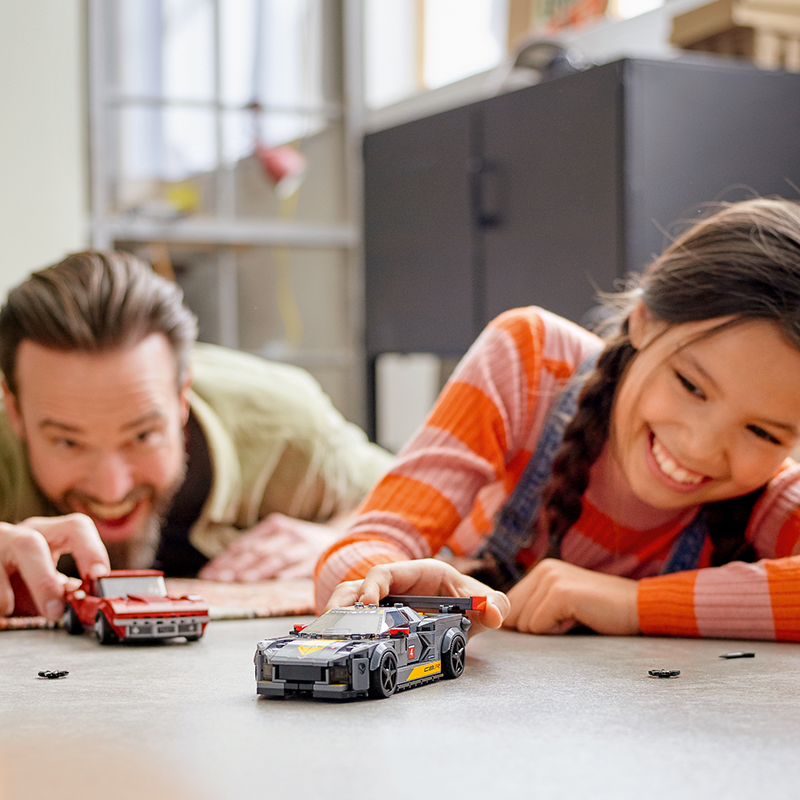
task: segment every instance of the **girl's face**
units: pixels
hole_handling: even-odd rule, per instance
[[[787,342],[773,322],[747,321],[698,339],[727,320],[717,319],[673,325],[652,318],[642,303],[630,318],[631,341],[638,351],[618,389],[612,414],[610,446],[634,492],[642,501],[659,508],[681,508],[747,494],[768,482],[797,442],[800,431],[800,352]]]

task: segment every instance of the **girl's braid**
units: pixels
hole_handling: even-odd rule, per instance
[[[549,533],[549,547],[546,556],[559,558],[561,542],[567,531],[579,519],[582,509],[581,498],[588,484],[590,469],[599,456],[608,437],[613,402],[617,386],[635,352],[627,334],[626,322],[618,336],[610,342],[600,356],[595,370],[586,381],[579,397],[576,413],[566,428],[561,446],[554,460],[551,478],[543,492],[543,509]]]
[[[754,506],[767,487],[762,487],[747,495],[705,505],[702,512],[705,516],[710,539],[713,545],[711,560],[711,566],[718,566],[733,561],[755,562],[758,557],[754,547],[745,537],[746,530]]]

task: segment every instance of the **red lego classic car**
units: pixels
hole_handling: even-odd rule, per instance
[[[120,570],[98,579],[85,579],[78,590],[67,591],[64,624],[69,633],[77,635],[92,627],[100,642],[106,644],[119,641],[160,639],[183,637],[191,641],[199,639],[203,634],[209,618],[207,604],[198,596],[171,597],[167,593],[163,572],[154,570]]]

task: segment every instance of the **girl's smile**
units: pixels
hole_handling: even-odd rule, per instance
[[[688,470],[678,464],[666,449],[663,444],[656,439],[651,431],[650,438],[650,447],[648,464],[657,479],[664,481],[673,487],[675,491],[684,492],[692,492],[702,483],[712,479],[708,476]]]
[[[774,323],[759,320],[738,322],[723,328],[728,319],[716,319],[672,325],[653,319],[642,304],[631,315],[630,327],[631,341],[637,351],[617,391],[612,418],[610,444],[621,469],[638,498],[658,508],[678,508],[745,495],[770,481],[796,443],[800,429],[800,352],[785,339]]]

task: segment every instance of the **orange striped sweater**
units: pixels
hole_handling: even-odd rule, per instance
[[[447,547],[457,556],[475,555],[492,527],[492,518],[512,491],[534,450],[552,401],[585,356],[602,346],[599,339],[578,326],[539,308],[509,310],[489,325],[465,356],[420,430],[400,452],[391,469],[367,497],[346,536],[329,549],[316,567],[317,604],[322,607],[338,582],[363,577],[372,565],[430,556]],[[800,466],[787,460],[755,507],[747,532],[761,560],[754,564],[736,563],[710,568],[710,543],[706,542],[698,570],[663,575],[659,573],[674,541],[699,508],[667,512],[643,505],[619,479],[611,459],[604,453],[592,468],[581,517],[563,539],[562,558],[578,566],[637,579],[639,623],[642,633],[800,641],[800,533]],[[546,550],[546,535],[540,534],[523,560],[532,565]]]

